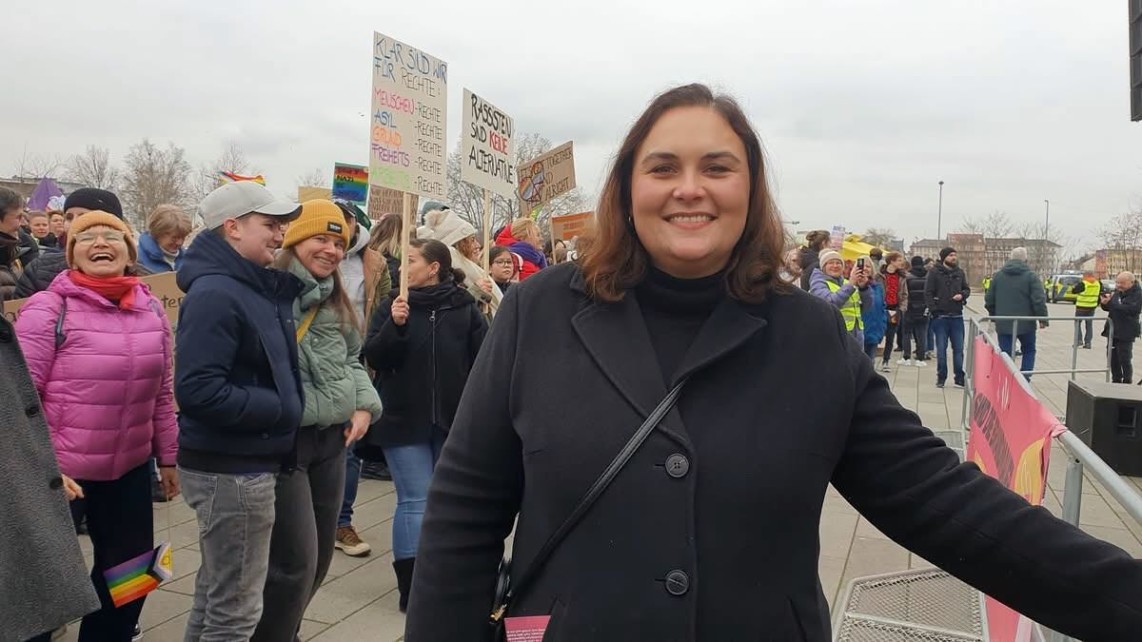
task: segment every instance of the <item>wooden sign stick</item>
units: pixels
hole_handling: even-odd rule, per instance
[[[488,189],[483,189],[483,242],[482,247],[483,267],[485,274],[490,274],[491,227],[493,222],[491,193]]]
[[[401,240],[400,275],[400,296],[407,300],[409,287],[408,284],[408,274],[407,267],[410,248],[411,232],[413,226],[412,201],[412,196],[408,193],[403,193]]]

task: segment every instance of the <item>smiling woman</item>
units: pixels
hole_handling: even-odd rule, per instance
[[[781,225],[767,187],[760,141],[736,102],[691,84],[659,95],[634,125],[620,149],[597,209],[599,234],[582,264],[559,264],[512,288],[473,369],[435,472],[419,545],[405,640],[413,642],[492,639],[490,620],[530,639],[612,641],[774,640],[824,642],[829,639],[829,606],[817,577],[821,510],[830,483],[878,529],[924,558],[1050,627],[1085,640],[1135,640],[1142,623],[1142,563],[1035,508],[959,457],[898,403],[833,306],[776,280],[781,260]],[[501,567],[504,539],[515,526],[513,561]],[[495,598],[497,568],[507,568],[508,591]]]
[[[69,499],[82,498],[94,552],[94,579],[103,609],[83,619],[79,639],[129,640],[145,601],[141,598],[116,608],[108,591],[103,572],[153,549],[150,457],[157,458],[163,489],[168,499],[179,493],[179,478],[176,468],[177,430],[173,404],[171,335],[167,316],[146,286],[130,273],[137,258],[135,240],[128,226],[114,215],[96,209],[73,221],[65,250],[69,268],[54,278],[47,290],[34,294],[21,310],[16,329],[41,400]]]
[[[341,209],[328,199],[303,202],[300,215],[286,232],[275,266],[296,276],[304,285],[293,306],[298,352],[298,370],[303,390],[303,412],[295,446],[296,470],[278,475],[275,486],[275,518],[270,543],[269,570],[264,590],[264,611],[251,641],[293,640],[311,597],[324,580],[332,559],[346,471],[345,449],[363,437],[370,424],[380,416],[380,401],[359,358],[363,339],[358,316],[339,272],[352,233]]]

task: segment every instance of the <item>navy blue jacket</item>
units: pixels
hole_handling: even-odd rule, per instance
[[[299,279],[285,272],[260,267],[240,256],[223,238],[205,231],[194,240],[176,277],[178,285],[185,293],[177,330],[175,392],[180,411],[179,464],[191,469],[217,473],[277,472],[291,457],[303,407],[292,303],[303,287]]]
[[[156,274],[179,270],[182,266],[182,262],[185,256],[185,250],[180,249],[175,261],[174,270],[166,260],[162,250],[151,234],[145,233],[138,238],[138,257],[139,263],[143,264],[151,274]]]

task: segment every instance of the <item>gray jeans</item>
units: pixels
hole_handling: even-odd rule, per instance
[[[323,582],[330,566],[335,547],[337,523],[343,501],[346,465],[344,438],[342,427],[315,428],[302,426],[298,431],[296,468],[278,475],[276,490],[276,518],[272,532],[268,575],[265,583],[263,616],[252,638],[253,642],[287,642],[294,639],[310,601]]]
[[[196,576],[195,594],[184,638],[185,642],[245,642],[251,637],[262,614],[262,594],[268,570],[271,534],[275,516],[275,473],[240,475],[205,473],[179,467],[182,492],[187,503],[197,514],[202,564]]]

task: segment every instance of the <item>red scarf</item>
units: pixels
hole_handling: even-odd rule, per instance
[[[133,307],[135,291],[136,286],[140,283],[139,278],[135,276],[97,277],[89,276],[76,270],[69,270],[69,277],[76,285],[86,288],[104,297],[113,302],[117,301],[119,309],[129,309]]]

